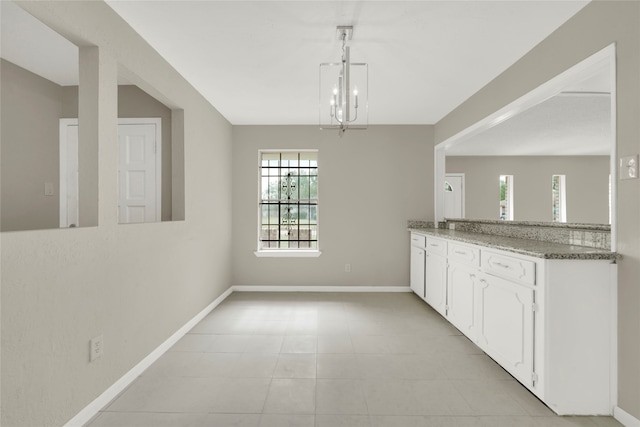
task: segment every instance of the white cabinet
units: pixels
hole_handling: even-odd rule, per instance
[[[536,270],[536,261],[492,250],[482,249],[480,259],[482,270],[478,282],[476,305],[478,326],[477,335],[477,344],[490,356],[524,385],[531,387],[535,386],[534,359],[534,325]]]
[[[477,268],[467,265],[459,263],[451,263],[448,267],[447,294],[447,319],[470,339],[475,342],[476,336],[476,309],[475,304],[476,296],[477,280],[479,272]]]
[[[411,245],[410,270],[410,286],[413,292],[415,293],[423,299],[425,298],[425,249]]]
[[[446,257],[447,255],[447,241],[442,239],[431,237],[426,237],[426,247],[428,252]]]
[[[448,257],[449,263],[459,263],[465,265],[476,267],[480,267],[480,248],[473,246],[456,242],[448,242]]]
[[[437,311],[444,316],[446,315],[446,305],[447,301],[446,288],[447,262],[446,257],[427,252],[425,269],[426,273],[425,278],[425,300]]]
[[[477,319],[475,303],[480,262],[480,248],[456,242],[450,241],[448,247],[447,305],[447,319],[469,338],[475,342]]]
[[[611,383],[616,350],[611,346],[615,330],[614,306],[616,266],[609,260],[545,259],[429,235],[419,235],[419,250],[412,246],[411,287],[464,334],[559,415],[610,415],[614,404]]]
[[[507,280],[487,274],[481,273],[478,282],[476,307],[478,324],[476,342],[484,351],[523,384],[529,386],[533,385],[534,372],[533,368],[534,324],[534,290]]]
[[[427,252],[426,253],[425,276],[425,300],[437,311],[444,316],[446,315],[447,293],[446,295],[447,265],[447,261],[446,257],[447,249],[447,241],[427,236],[426,243]]]
[[[488,273],[511,280],[526,284],[534,284],[536,279],[535,268],[536,264],[534,261],[509,255],[499,252],[486,249],[482,251],[482,269]]]

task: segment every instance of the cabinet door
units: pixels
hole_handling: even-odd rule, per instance
[[[425,298],[425,250],[411,245],[410,272],[410,286],[413,291],[414,292],[423,299]]]
[[[455,263],[451,263],[448,268],[447,293],[447,319],[472,341],[476,341],[476,308],[474,304],[474,297],[478,271],[472,267]]]
[[[533,348],[534,338],[533,313],[534,291],[528,288],[500,278],[481,273],[479,277],[478,296],[478,339],[477,343],[482,349],[521,382],[528,386],[533,386]]]
[[[426,271],[425,280],[425,299],[433,308],[444,316],[446,313],[446,293],[447,267],[446,258],[441,256],[430,253],[427,253],[425,271]]]

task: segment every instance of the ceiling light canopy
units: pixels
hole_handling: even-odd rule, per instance
[[[353,26],[338,26],[336,30],[337,37],[342,43],[342,58],[340,63],[320,63],[319,123],[321,129],[338,129],[340,137],[349,129],[366,129],[368,124],[368,65],[364,63],[351,63],[350,58],[350,47],[346,44],[353,36]]]

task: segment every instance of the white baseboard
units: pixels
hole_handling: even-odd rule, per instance
[[[205,317],[217,306],[229,296],[233,291],[232,286],[176,332],[146,357],[112,385],[80,412],[64,425],[64,427],[78,427],[82,426],[88,422],[104,407],[135,380],[142,372],[150,366]]]
[[[640,420],[636,418],[622,409],[615,405],[613,415],[615,419],[626,427],[640,427]]]
[[[276,286],[244,285],[236,285],[232,286],[233,292],[361,292],[359,293],[368,292],[411,292],[410,286]]]

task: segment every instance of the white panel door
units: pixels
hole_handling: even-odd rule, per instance
[[[464,218],[464,174],[446,174],[445,179],[444,197],[445,211],[445,218]]]
[[[478,314],[478,345],[515,377],[525,385],[531,386],[533,381],[533,354],[534,332],[533,314],[534,290],[500,278],[481,273],[479,277]]]
[[[118,223],[136,223],[160,221],[160,180],[159,153],[157,137],[159,124],[149,123],[124,123],[122,119],[118,127],[119,160],[118,177]]]

